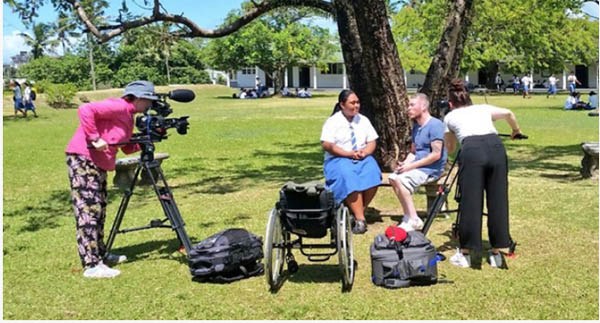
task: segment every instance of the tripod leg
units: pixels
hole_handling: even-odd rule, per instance
[[[132,182],[128,190],[125,191],[122,199],[115,219],[112,226],[106,245],[106,251],[104,257],[106,257],[109,253],[117,233],[119,233],[119,229],[126,210],[131,197],[139,175],[142,169],[141,163],[139,164],[136,169]]]
[[[169,220],[173,229],[176,233],[179,240],[185,248],[188,255],[192,246],[184,227],[185,224],[183,220],[176,204],[172,193],[168,186],[160,165],[155,161],[144,163],[145,170],[151,180],[156,193],[166,216]],[[156,170],[157,179],[152,173],[152,169]],[[162,183],[163,187],[159,187],[157,183],[159,181]]]

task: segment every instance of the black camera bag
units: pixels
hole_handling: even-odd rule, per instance
[[[370,250],[372,269],[372,282],[376,285],[388,288],[401,288],[416,285],[429,285],[437,283],[438,276],[437,269],[437,262],[446,259],[443,255],[437,253],[435,248],[427,238],[419,231],[412,231],[407,233],[406,239],[401,242],[395,241],[382,234],[375,237],[374,243],[371,245]]]
[[[264,272],[264,267],[260,260],[263,258],[263,249],[262,238],[251,233],[244,229],[227,229],[201,241],[191,248],[189,256],[189,262],[190,270],[194,280],[202,282],[227,283],[254,276],[261,276]]]

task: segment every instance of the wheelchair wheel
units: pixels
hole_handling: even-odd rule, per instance
[[[350,291],[352,287],[354,279],[355,263],[353,255],[353,249],[351,225],[351,217],[348,208],[344,206],[338,210],[336,217],[337,235],[337,245],[339,260],[339,266],[342,276],[342,292]]]
[[[279,286],[283,271],[283,267],[285,262],[285,248],[281,247],[274,248],[275,244],[282,246],[285,240],[283,229],[278,210],[274,209],[271,210],[268,221],[265,238],[265,246],[264,250],[265,262],[265,275],[271,290],[276,290]]]

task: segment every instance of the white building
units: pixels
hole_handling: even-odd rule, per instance
[[[346,72],[345,65],[341,62],[333,63],[328,63],[328,70],[321,70],[313,66],[301,66],[289,67],[285,72],[284,83],[284,87],[293,88],[329,89],[348,88],[349,84]],[[570,71],[574,71],[578,79],[583,84],[578,88],[597,88],[598,80],[598,64],[594,64],[589,66],[578,65],[572,66],[561,74],[555,76],[558,80],[557,88],[562,89],[567,89],[567,84],[566,80]],[[247,88],[253,88],[255,85],[255,80],[258,75],[262,84],[266,84],[269,88],[273,86],[271,79],[267,77],[263,71],[257,67],[249,67],[229,73],[230,83],[230,87]],[[416,89],[423,84],[425,77],[424,73],[412,71],[405,71],[405,82],[408,89]],[[481,70],[467,73],[464,77],[471,85],[479,85],[483,88],[487,78],[485,71]],[[535,83],[546,81],[550,73],[531,73]],[[507,86],[510,86],[510,81],[513,74],[505,73],[501,73],[501,76]],[[518,74],[519,79],[523,77],[523,74]],[[547,87],[547,82],[543,84]]]

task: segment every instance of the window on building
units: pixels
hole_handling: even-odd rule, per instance
[[[328,63],[328,69],[326,70],[321,70],[321,74],[343,74],[343,64],[341,63]]]
[[[242,68],[242,74],[245,75],[255,75],[256,73],[256,68],[254,67],[246,67]]]

